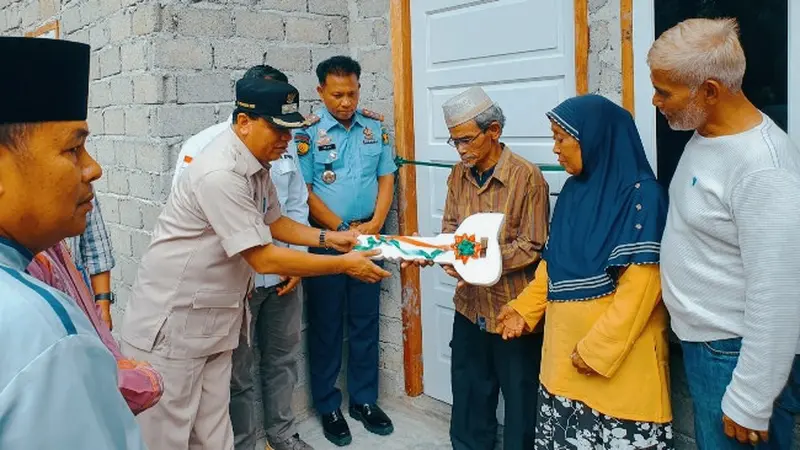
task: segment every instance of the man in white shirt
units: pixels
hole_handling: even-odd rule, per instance
[[[747,62],[738,37],[738,26],[734,19],[690,19],[663,33],[647,55],[655,92],[653,102],[675,130],[696,130],[687,144],[670,186],[670,207],[662,244],[661,266],[664,301],[671,315],[672,327],[682,342],[684,362],[695,414],[695,431],[700,450],[763,448],[790,450],[800,388],[800,359],[795,356],[800,350],[800,161],[800,152],[786,134],[746,98],[741,88]]]
[[[252,334],[257,340],[260,357],[259,371],[262,389],[264,420],[269,450],[309,450],[313,448],[299,437],[291,405],[293,392],[298,376],[298,358],[301,336],[302,303],[296,290],[300,277],[281,277],[274,275],[257,275],[249,304],[252,316]],[[255,390],[252,374],[254,355],[245,336],[241,337],[239,346],[233,353],[230,408],[236,450],[254,450],[256,442],[256,427],[254,411]],[[271,165],[271,177],[276,188],[282,214],[300,223],[308,225],[308,191],[297,163],[297,153],[291,145],[286,153]],[[186,141],[180,151],[173,181],[174,187],[182,172],[205,147],[231,125],[231,119],[203,130]],[[288,82],[286,75],[270,66],[260,65],[248,69],[244,77],[256,77]],[[276,242],[274,244],[304,251],[307,248]]]

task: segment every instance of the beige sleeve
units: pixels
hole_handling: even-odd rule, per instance
[[[232,256],[250,248],[268,244],[272,242],[271,233],[266,223],[266,215],[259,210],[250,187],[245,177],[229,171],[219,170],[207,174],[200,179],[195,188],[195,194],[198,202],[210,225],[221,240],[223,248],[228,256]],[[273,185],[270,195],[270,203],[275,195],[275,190]],[[278,204],[278,216],[280,212]]]
[[[271,178],[271,176],[267,182],[266,211],[264,215],[264,220],[265,224],[270,225],[282,216],[281,207],[278,196],[276,187]]]

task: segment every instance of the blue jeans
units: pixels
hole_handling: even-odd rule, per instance
[[[696,443],[700,450],[738,450],[753,449],[751,445],[743,445],[725,435],[723,430],[721,404],[726,388],[730,384],[738,359],[741,346],[741,338],[706,342],[681,342],[686,373],[694,411]],[[788,450],[792,448],[794,425],[794,415],[800,413],[800,358],[796,356],[787,385],[776,401],[770,425],[770,438],[768,443],[756,447],[761,450]]]

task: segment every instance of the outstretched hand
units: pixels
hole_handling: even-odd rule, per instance
[[[359,232],[356,230],[349,230],[340,232],[334,231],[327,232],[325,238],[325,244],[329,247],[343,253],[350,252],[358,243]]]
[[[367,283],[375,283],[391,276],[391,273],[383,269],[370,260],[370,258],[381,254],[379,249],[367,251],[354,251],[341,256],[342,257],[346,274]]]
[[[447,275],[451,276],[457,280],[457,288],[465,287],[466,283],[461,276],[455,269],[452,265],[448,264],[441,264],[441,266]]]

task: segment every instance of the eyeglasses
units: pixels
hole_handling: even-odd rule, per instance
[[[458,139],[450,138],[446,141],[451,147],[458,148],[463,145],[469,145],[477,139],[481,135],[485,132],[481,132],[473,137],[456,138]]]

